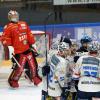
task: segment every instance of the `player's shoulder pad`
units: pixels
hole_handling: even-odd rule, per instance
[[[13,24],[13,23],[9,23],[3,27],[5,28],[3,29],[9,29],[16,26],[16,25]]]
[[[12,25],[13,24],[9,23],[8,24],[4,26],[4,30],[5,29]]]

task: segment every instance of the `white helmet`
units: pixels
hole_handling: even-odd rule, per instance
[[[8,13],[8,19],[13,22],[18,22],[19,20],[19,16],[18,12],[14,10],[10,10]]]
[[[69,49],[70,48],[68,43],[62,42],[60,42],[58,46],[58,51],[64,51],[65,49]]]
[[[92,42],[89,46],[88,50],[91,52],[93,51],[94,53],[96,51],[97,53],[99,49],[100,51],[100,48],[98,44],[94,42],[95,43]]]

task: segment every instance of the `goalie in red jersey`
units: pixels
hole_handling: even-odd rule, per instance
[[[8,82],[11,87],[15,88],[19,87],[18,81],[21,76],[23,71],[24,71],[25,66],[28,66],[30,70],[31,74],[31,82],[34,82],[35,85],[37,85],[42,81],[40,77],[38,76],[37,69],[37,64],[34,62],[36,62],[31,50],[30,49],[30,48],[35,42],[33,34],[32,34],[30,29],[26,23],[27,22],[19,21],[19,16],[18,12],[17,12],[13,10],[10,10],[8,14],[8,18],[10,22],[4,27],[4,29],[2,37],[2,42],[4,46],[13,46],[14,50],[14,54],[12,58],[13,64],[14,62],[13,70],[10,76],[9,77]],[[27,74],[26,72],[26,76],[28,76]],[[29,78],[30,80],[30,77]]]

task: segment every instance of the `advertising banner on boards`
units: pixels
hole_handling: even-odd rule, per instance
[[[53,4],[56,5],[67,5],[80,4],[89,4],[96,3],[100,3],[100,0],[53,0]]]

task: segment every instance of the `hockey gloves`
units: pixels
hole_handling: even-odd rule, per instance
[[[62,92],[61,96],[62,98],[67,98],[69,94],[69,91],[70,87],[62,87]],[[65,99],[63,99],[63,100],[64,100]]]
[[[42,75],[45,76],[48,74],[49,74],[50,70],[50,66],[49,65],[45,65],[44,67],[43,65],[42,71]]]

